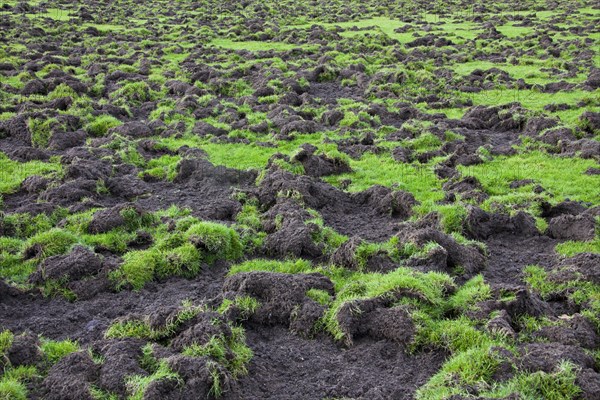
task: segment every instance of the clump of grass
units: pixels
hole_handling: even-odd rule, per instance
[[[51,135],[52,124],[57,123],[57,119],[51,118],[44,120],[30,118],[28,122],[29,129],[31,137],[31,141],[34,147],[43,148],[47,148]]]
[[[148,162],[145,167],[144,171],[139,174],[142,176],[149,176],[155,179],[173,181],[177,174],[177,166],[182,157],[179,156],[164,155],[159,158],[153,159]]]
[[[231,330],[231,336],[227,337],[222,335],[214,336],[206,343],[202,345],[197,344],[193,344],[185,348],[182,353],[189,356],[196,357],[208,357],[223,366],[231,373],[234,378],[247,373],[247,365],[254,354],[251,349],[246,345],[244,329],[240,327],[233,327]]]
[[[130,400],[142,400],[144,397],[144,393],[152,382],[162,380],[173,380],[179,385],[183,385],[183,379],[176,373],[170,369],[166,361],[161,360],[159,363],[158,369],[148,376],[134,375],[127,379],[126,385]]]
[[[157,232],[158,239],[152,247],[144,250],[135,250],[127,252],[123,257],[123,264],[109,275],[119,288],[129,285],[135,290],[139,290],[147,283],[155,279],[161,279],[173,276],[194,277],[200,272],[202,263],[211,264],[220,259],[229,260],[240,258],[243,254],[243,247],[238,233],[233,229],[217,223],[200,221],[190,217],[184,217],[179,220],[177,225],[178,231],[174,233]]]
[[[254,259],[238,264],[232,266],[229,271],[229,275],[233,275],[239,273],[256,271],[275,272],[292,274],[308,272],[313,268],[309,261],[301,259],[284,261],[280,261],[260,259]]]
[[[45,258],[56,255],[65,254],[72,246],[78,242],[78,237],[72,233],[60,228],[53,228],[45,232],[38,233],[27,240],[26,244],[26,248],[30,248],[39,247],[40,251],[40,258]]]
[[[224,314],[234,307],[239,314],[241,319],[246,319],[256,312],[256,310],[261,306],[258,300],[250,296],[238,296],[232,300],[228,299],[224,299],[222,303],[219,307],[217,311],[222,314]]]
[[[66,356],[81,349],[77,342],[68,339],[63,341],[56,341],[52,340],[42,339],[41,349],[46,359],[50,365],[53,365],[59,361]]]
[[[499,357],[491,350],[490,346],[479,346],[460,353],[453,357],[442,366],[441,370],[437,373],[422,387],[416,392],[416,398],[420,400],[439,400],[448,398],[454,395],[467,395],[465,387],[468,385],[491,383],[491,378],[501,361]]]
[[[60,163],[56,162],[50,162],[32,161],[21,163],[9,159],[4,153],[0,152],[0,194],[7,194],[12,193],[18,189],[24,179],[30,176],[34,175],[49,176],[53,173],[58,173],[62,171],[62,167]]]
[[[25,385],[21,382],[15,379],[11,379],[4,376],[0,381],[0,398],[8,400],[26,400],[28,391]]]
[[[482,396],[487,397],[499,398],[506,397],[512,394],[518,394],[524,398],[556,400],[568,400],[578,398],[581,390],[576,383],[578,368],[570,362],[564,361],[557,366],[553,371],[549,373],[541,371],[530,373],[520,372],[513,378],[488,391],[481,393]]]
[[[491,290],[489,285],[484,280],[483,275],[478,275],[468,281],[457,290],[450,298],[448,302],[448,308],[461,313],[464,312],[475,309],[478,302],[487,300],[487,299],[491,298]]]
[[[14,339],[14,335],[11,331],[7,330],[3,330],[0,334],[0,357],[5,359],[7,351],[11,348]]]
[[[0,365],[4,368],[2,376],[0,376],[0,399],[15,400],[26,400],[28,392],[25,381],[32,378],[37,375],[37,369],[33,366],[24,366],[12,367],[7,357],[7,352],[12,346],[14,338],[14,334],[8,330],[0,331]]]
[[[86,125],[85,128],[86,132],[93,136],[97,137],[101,137],[106,135],[109,129],[116,127],[122,124],[118,119],[110,115],[100,115]]]
[[[119,105],[124,104],[128,104],[138,106],[145,102],[157,100],[160,93],[153,90],[150,87],[147,83],[143,81],[131,82],[126,83],[118,89],[110,94],[110,97],[115,100],[115,104]]]
[[[326,306],[331,303],[332,299],[331,295],[326,291],[318,289],[311,289],[307,291],[306,295],[313,300],[320,304],[324,306]]]
[[[243,253],[243,249],[237,232],[233,229],[217,223],[203,221],[192,224],[184,234],[187,239],[198,247],[205,251],[209,263],[217,258],[228,260],[234,260],[241,257]]]
[[[165,326],[158,328],[152,328],[146,318],[123,321],[114,322],[105,333],[105,338],[136,338],[152,340],[160,340],[171,336],[179,326],[195,317],[200,313],[206,309],[201,306],[196,306],[186,301],[184,301],[180,310],[167,322]]]

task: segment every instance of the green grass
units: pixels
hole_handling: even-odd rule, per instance
[[[351,183],[347,190],[353,192],[363,191],[376,184],[408,191],[412,193],[418,201],[428,203],[440,200],[444,197],[441,188],[441,184],[433,172],[433,167],[428,165],[408,164],[398,163],[387,154],[377,155],[366,153],[358,160],[350,160],[350,165],[354,172],[325,177],[325,181],[338,186],[344,179],[351,179]]]
[[[560,201],[567,198],[580,201],[596,203],[600,202],[600,177],[584,174],[587,169],[596,165],[596,161],[577,158],[567,158],[554,156],[538,151],[512,156],[499,156],[486,163],[467,167],[459,166],[458,170],[465,176],[474,176],[481,182],[487,193],[491,196],[489,202],[514,202],[511,196],[515,192],[508,187],[511,181],[524,179],[533,179],[554,196],[553,201]]]
[[[201,263],[211,264],[220,259],[225,260],[234,260],[240,258],[243,254],[243,247],[238,233],[233,229],[217,223],[200,221],[194,218],[183,218],[179,223],[178,228],[180,232],[173,233],[157,232],[158,238],[153,246],[148,249],[128,251],[123,257],[123,264],[109,275],[119,288],[129,285],[135,290],[139,290],[147,283],[153,280],[165,278],[171,276],[182,276],[191,278],[200,272]]]
[[[0,194],[7,194],[12,193],[18,190],[23,180],[30,176],[35,175],[50,176],[62,172],[62,167],[59,163],[53,162],[32,161],[21,163],[9,159],[4,153],[0,152]]]
[[[56,255],[65,254],[72,246],[78,242],[78,237],[72,233],[60,228],[53,228],[47,231],[39,233],[28,239],[26,243],[27,248],[35,247],[39,246],[41,250],[40,257],[45,258]]]
[[[101,137],[106,135],[109,129],[116,127],[122,124],[118,119],[110,115],[102,115],[97,117],[85,126],[85,130],[91,135],[97,137]]]
[[[209,341],[203,345],[197,344],[193,344],[185,348],[182,352],[182,354],[194,357],[208,357],[222,365],[230,371],[234,377],[247,374],[247,365],[253,356],[253,351],[245,344],[245,333],[243,328],[239,327],[233,327],[231,331],[231,336],[227,337],[221,335],[211,337]]]
[[[287,51],[301,46],[293,44],[278,42],[247,41],[235,41],[228,39],[216,39],[210,42],[210,44],[219,47],[232,50],[245,50],[253,52],[262,51],[272,50],[279,51]]]
[[[164,326],[158,327],[151,327],[148,321],[144,319],[136,319],[124,321],[117,321],[112,324],[105,333],[105,338],[134,338],[154,340],[160,340],[168,337],[173,334],[178,327],[195,317],[205,309],[201,306],[196,306],[185,300],[179,309],[175,314]]]
[[[585,242],[575,241],[569,241],[557,244],[555,248],[556,252],[564,256],[571,257],[577,254],[582,253],[593,253],[600,254],[600,238],[597,237],[593,240]]]
[[[56,363],[66,356],[81,349],[77,343],[68,339],[63,341],[58,341],[43,339],[41,345],[41,349],[47,361],[52,365]]]
[[[492,398],[502,398],[517,393],[524,399],[570,400],[576,398],[581,394],[581,390],[576,384],[577,372],[578,368],[569,362],[563,362],[553,371],[549,373],[539,371],[532,373],[526,373],[522,372],[507,382],[498,385],[494,388],[481,394],[484,396],[488,396]]]
[[[172,380],[176,382],[178,386],[183,386],[183,381],[181,377],[170,369],[166,361],[161,361],[156,371],[147,376],[137,375],[132,376],[127,379],[126,384],[127,390],[129,394],[128,400],[142,400],[144,397],[144,393],[150,384],[155,381],[164,380]]]

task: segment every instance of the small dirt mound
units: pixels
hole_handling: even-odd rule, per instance
[[[189,328],[184,330],[172,340],[171,345],[172,348],[178,351],[182,351],[186,347],[195,344],[204,345],[214,336],[221,336],[228,339],[231,335],[231,330],[225,318],[220,314],[212,312],[205,312],[197,315],[191,323]]]
[[[589,355],[580,347],[569,345],[565,345],[558,343],[529,343],[521,346],[519,362],[521,368],[528,372],[544,371],[548,373],[553,371],[562,361],[567,360],[582,368],[594,368],[595,363],[593,357]]]
[[[26,332],[22,334],[14,337],[11,347],[6,351],[6,358],[11,366],[15,367],[27,365],[36,365],[42,358],[42,354],[39,347],[41,344],[37,335],[30,332]],[[2,365],[4,360],[0,360],[0,365]]]
[[[486,264],[486,257],[482,249],[477,246],[471,245],[461,245],[451,236],[432,228],[415,229],[412,227],[405,226],[397,235],[401,243],[412,243],[420,247],[424,246],[431,242],[436,243],[444,249],[447,255],[446,260],[445,270],[449,272],[453,271],[457,268],[464,270],[464,274],[468,276],[475,274],[485,268]]]
[[[294,321],[306,317],[301,311],[310,312],[310,317],[304,326],[293,326],[297,329],[301,329],[301,333],[309,333],[312,329],[314,324],[322,315],[324,308],[307,296],[307,291],[311,289],[325,290],[330,295],[334,294],[333,283],[326,277],[320,274],[301,274],[291,275],[279,273],[257,272],[235,274],[225,281],[223,288],[226,297],[233,297],[247,295],[255,298],[260,302],[260,306],[250,320],[260,324],[273,325],[281,325],[287,327],[291,327]],[[320,312],[315,313],[314,308],[319,308]]]
[[[104,358],[104,362],[100,368],[97,386],[104,390],[122,396],[126,396],[126,377],[136,375],[146,375],[147,373],[140,365],[140,360],[142,357],[142,351],[141,349],[145,342],[137,339],[117,339],[112,340],[104,340],[93,344],[92,348],[95,353],[100,355]]]
[[[41,391],[44,399],[51,400],[79,399],[84,400],[93,400],[94,398],[90,391],[92,383],[96,382],[100,370],[100,366],[95,364],[88,353],[89,352],[81,351],[66,356],[52,367],[47,376],[42,383]]]
[[[306,175],[317,177],[352,172],[352,170],[347,162],[341,159],[331,158],[324,154],[318,155],[314,155],[317,150],[315,146],[308,144],[304,144],[301,151],[296,154],[292,159],[292,162],[296,161],[302,163]]]
[[[581,241],[594,240],[596,228],[596,222],[594,216],[588,213],[576,215],[566,214],[560,215],[551,219],[546,232],[551,238]]]
[[[208,359],[204,357],[192,357],[178,354],[165,359],[171,370],[179,375],[185,382],[185,388],[177,393],[187,393],[192,394],[196,398],[207,398],[212,389],[213,383],[213,376],[207,366]],[[224,391],[230,390],[230,380],[229,375],[225,370],[218,368],[217,371],[222,380],[221,384]],[[166,397],[157,396],[156,399],[163,399]],[[173,392],[172,387],[170,390],[165,392]],[[160,395],[164,396],[164,393]]]
[[[520,236],[534,236],[539,234],[535,223],[535,219],[530,215],[521,211],[513,216],[495,213],[489,213],[477,207],[469,207],[467,216],[464,222],[464,231],[469,237],[479,240],[485,240],[494,235],[505,233]]]
[[[72,281],[79,280],[91,275],[96,275],[102,270],[102,261],[96,254],[85,247],[81,246],[75,246],[69,255],[62,256],[53,256],[48,258],[41,264],[36,272],[30,276],[30,282],[38,284],[52,280],[63,281],[61,280]]]
[[[341,329],[345,333],[346,344],[351,345],[355,339],[366,336],[370,337],[377,340],[386,339],[394,341],[405,345],[411,342],[415,333],[415,327],[411,318],[406,309],[400,306],[388,308],[391,305],[389,299],[379,298],[372,298],[374,299],[357,300],[345,303],[339,311],[336,317]]]
[[[133,214],[135,218],[141,218],[146,212],[140,207],[134,204],[120,204],[110,208],[99,211],[94,214],[93,217],[88,226],[88,232],[94,234],[106,233],[116,228],[123,226],[127,223],[124,213]]]
[[[265,240],[264,246],[267,253],[272,255],[287,256],[292,255],[298,257],[316,258],[322,255],[322,245],[317,245],[313,240],[313,236],[319,233],[319,228],[315,223],[306,223],[314,217],[293,200],[289,199],[278,199],[277,204],[263,215],[263,227],[268,234]]]
[[[594,325],[586,318],[579,314],[572,315],[574,316],[561,318],[561,326],[550,326],[544,327],[534,333],[534,337],[542,338],[550,342],[560,343],[566,345],[578,346],[592,350],[597,349],[600,344],[600,337],[596,332]]]

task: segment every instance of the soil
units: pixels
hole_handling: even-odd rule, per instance
[[[521,16],[512,4],[478,4],[471,15],[454,4],[442,15],[432,2],[416,1],[414,10],[377,2],[223,2],[216,4],[96,1],[68,4],[49,2],[7,2],[1,6],[0,137],[0,174],[0,332],[10,331],[15,338],[0,353],[0,384],[15,366],[36,366],[39,376],[20,380],[31,399],[94,399],[98,391],[122,399],[135,395],[131,377],[150,380],[138,395],[145,399],[412,399],[458,353],[450,328],[437,340],[427,323],[465,323],[478,335],[504,333],[517,352],[498,347],[503,362],[483,385],[466,385],[459,376],[452,378],[458,394],[449,398],[476,398],[483,389],[511,380],[515,373],[554,373],[564,359],[574,364],[581,399],[596,399],[600,386],[598,355],[600,336],[597,302],[600,262],[597,248],[600,210],[600,104],[596,96],[600,83],[597,61],[597,4],[590,0],[576,6],[549,3]],[[582,172],[571,182],[555,182],[514,172],[507,182],[472,172],[495,161],[533,156],[552,164],[568,159]],[[51,361],[44,350],[45,340],[75,340],[79,349]],[[562,287],[545,293],[524,277],[527,266],[542,267],[549,284]],[[269,270],[270,262],[309,265],[310,270],[293,273]],[[263,262],[266,269],[230,274],[233,264]],[[234,365],[245,343],[254,353],[241,373]],[[127,335],[108,335],[112,328],[130,323],[141,330]],[[401,166],[424,173],[422,178],[393,176]],[[466,283],[476,286],[483,277],[485,297],[471,288],[453,299]],[[558,253],[559,244],[576,248],[571,258]],[[187,233],[203,220],[204,237]],[[516,42],[505,33],[513,28],[522,33]],[[351,27],[358,20],[370,20],[374,26]],[[536,71],[521,79],[519,65]],[[547,6],[552,20],[535,15]],[[331,323],[344,337],[333,339]],[[166,367],[171,375],[154,379]],[[529,317],[541,326],[524,326]],[[449,282],[437,293],[440,280]]]

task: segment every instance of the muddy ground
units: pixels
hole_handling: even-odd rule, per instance
[[[0,399],[112,399],[597,399],[600,392],[600,11],[598,2],[507,1],[490,4],[454,1],[441,5],[421,1],[235,2],[103,2],[91,0],[76,3],[0,1]]]

